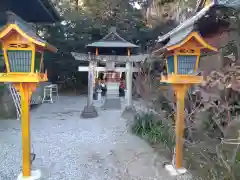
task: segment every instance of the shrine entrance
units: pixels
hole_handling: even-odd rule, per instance
[[[119,98],[121,96],[125,96],[125,92],[123,95],[120,95],[120,91],[119,90],[120,88],[124,88],[124,92],[126,90],[125,71],[121,72],[117,71],[104,71],[100,72],[96,72],[96,74],[98,82],[97,82],[95,82],[95,88],[97,85],[97,83],[100,82],[106,83],[108,90],[114,90],[113,94],[118,94]],[[134,70],[137,71],[137,69]]]
[[[119,96],[119,92],[120,82],[124,83],[126,94],[126,100],[128,99],[127,95],[132,92],[128,91],[131,86],[132,88],[132,85],[127,88],[127,78],[129,65],[127,68],[126,63],[127,62],[121,63],[125,66],[123,67],[119,67],[119,63],[118,62],[114,63],[117,64],[111,69],[107,68],[105,64],[103,68],[102,65],[102,61],[100,67],[100,62],[96,62],[94,63],[90,60],[89,66],[94,66],[94,72],[92,72],[93,76],[92,83],[90,84],[93,84],[92,88],[95,89],[98,84],[99,83],[103,82],[107,87],[107,91],[108,99],[111,95],[111,98],[118,98]],[[78,53],[72,53],[74,56],[76,60],[88,61],[88,57],[84,54]],[[78,69],[79,72],[88,72],[92,68],[84,66],[79,66]],[[141,60],[143,56],[138,55],[136,56],[132,56],[133,61],[137,61],[134,63],[138,63],[136,58],[141,58]],[[135,73],[139,71],[137,67],[131,67],[131,73]],[[121,59],[125,58],[129,58],[126,56],[121,56]],[[111,59],[111,56],[107,56],[110,57]],[[133,79],[132,77],[131,80]]]
[[[98,86],[99,81],[107,86],[108,94],[111,94],[118,95],[118,91],[120,84],[120,83],[123,79],[122,78],[122,73],[124,72],[120,72],[115,70],[107,70],[105,67],[105,71],[99,71],[101,72],[96,71],[96,80],[94,86],[95,89],[97,85]]]
[[[97,84],[96,83],[97,80],[102,79],[106,85],[107,89],[106,97],[103,104],[104,109],[111,109],[115,107],[118,109],[121,108],[121,102],[119,96],[119,89],[121,80],[125,80],[126,102],[126,107],[132,107],[132,76],[133,72],[138,72],[138,68],[134,68],[133,65],[142,61],[148,56],[146,55],[139,54],[139,46],[133,44],[125,40],[116,32],[116,28],[112,27],[109,32],[110,33],[100,40],[87,45],[87,50],[88,54],[84,54],[80,53],[72,52],[72,54],[76,60],[89,61],[89,67],[78,66],[78,71],[82,72],[83,71],[89,71],[89,79],[88,83],[89,87],[88,96],[88,104],[84,111],[87,112],[85,117],[96,117],[97,115],[95,108],[94,108],[92,96],[93,96],[93,91]],[[124,79],[122,78],[124,73]]]

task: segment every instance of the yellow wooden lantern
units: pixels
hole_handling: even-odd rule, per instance
[[[201,52],[204,51],[217,51],[217,49],[208,44],[201,36],[198,32],[196,32],[185,30],[185,32],[179,32],[179,34],[176,34],[171,37],[167,45],[163,48],[155,52],[159,52],[163,53],[166,58],[167,74],[161,76],[161,82],[166,83],[170,83],[172,86],[176,94],[177,106],[176,119],[175,123],[176,131],[176,145],[175,168],[178,169],[182,168],[183,147],[184,127],[184,104],[185,96],[186,92],[190,86],[194,84],[198,84],[203,82],[203,76],[199,76],[197,72],[199,64]]]
[[[197,84],[202,82],[204,77],[196,75],[198,69],[201,52],[201,50],[205,50],[216,51],[218,50],[214,47],[213,47],[206,42],[204,40],[197,32],[191,32],[190,34],[181,41],[176,44],[168,46],[167,46],[165,50],[166,62],[167,71],[168,75],[166,76],[162,76],[161,81],[162,82],[164,82],[174,84]]]
[[[0,82],[33,82],[37,83],[43,81],[47,81],[47,75],[44,71],[43,64],[43,54],[46,49],[51,51],[56,52],[56,48],[50,45],[36,35],[34,28],[22,21],[18,19],[12,22],[8,23],[0,32],[0,38],[2,45],[5,63],[6,65],[6,72],[0,74]]]
[[[43,65],[43,56],[44,50],[48,50],[56,52],[56,48],[50,45],[36,35],[36,30],[31,26],[16,16],[14,16],[9,23],[0,30],[0,39],[2,46],[4,57],[5,64],[6,68],[6,72],[0,74],[0,82],[9,82],[13,84],[19,92],[21,97],[21,109],[22,143],[22,156],[23,160],[22,171],[22,177],[27,177],[31,176],[31,161],[30,157],[31,152],[30,139],[30,127],[29,104],[30,98],[33,91],[35,91],[37,83],[48,80],[47,78],[47,74],[44,70]]]

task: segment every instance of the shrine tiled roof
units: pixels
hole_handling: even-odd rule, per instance
[[[118,41],[114,42],[98,41],[96,42],[95,42],[91,44],[87,45],[87,47],[114,47],[125,48],[123,47],[130,48],[137,48],[138,46],[133,44],[129,42],[122,42]]]
[[[124,39],[114,30],[113,29],[110,33],[100,40],[87,45],[87,47],[111,47],[115,48],[113,47],[119,48],[117,47],[122,48],[135,48],[140,47],[136,45],[129,42]]]
[[[236,9],[240,8],[240,1],[238,0],[215,0],[215,4],[220,5],[227,7],[236,8]]]
[[[22,1],[18,0],[1,0],[0,12],[11,11],[19,16],[23,19],[28,22],[37,23],[53,23],[56,21],[60,21],[60,16],[53,5],[51,1],[52,0],[26,0]]]
[[[164,41],[169,38],[182,38],[180,37],[175,37],[176,35],[180,33],[180,35],[182,30],[184,35],[184,30],[185,32],[189,31],[186,29],[190,29],[193,28],[194,24],[201,18],[206,15],[206,14],[209,10],[214,4],[215,3],[212,3],[210,4],[209,5],[205,7],[201,10],[195,15],[192,17],[188,19],[184,22],[182,23],[171,31],[166,34],[162,36],[159,36],[157,41],[160,42]]]
[[[215,6],[220,6],[233,8],[238,9],[240,8],[240,1],[238,0],[212,0],[212,2],[206,5],[199,11],[193,16],[185,21],[175,28],[166,34],[158,37],[157,42],[162,42],[168,39],[169,38],[173,39],[171,38],[178,39],[182,37],[174,37],[176,35],[181,31],[186,31],[179,34],[183,34],[190,28],[191,29],[194,25],[196,23],[209,12],[210,9]]]

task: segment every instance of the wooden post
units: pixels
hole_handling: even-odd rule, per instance
[[[36,88],[36,84],[32,83],[20,83],[15,85],[15,87],[19,90],[21,98],[21,115],[22,137],[22,169],[23,177],[26,177],[31,176],[31,149],[30,130],[30,119],[29,106],[30,98],[32,93]]]
[[[183,157],[183,153],[184,135],[185,118],[184,107],[185,95],[188,88],[188,85],[182,84],[178,84],[180,85],[175,84],[174,86],[173,84],[173,88],[176,93],[176,100],[177,104],[175,125],[176,137],[176,154],[175,165],[177,169],[182,168]]]
[[[100,49],[96,48],[95,55],[98,56],[99,54],[99,50]]]
[[[128,48],[127,51],[128,58],[129,57],[131,56],[130,48]]]
[[[98,75],[95,73],[99,73],[95,71],[96,63],[97,62],[94,62],[94,66],[93,73],[94,77],[93,82],[93,87],[97,86],[96,85],[96,76],[98,79]],[[96,56],[100,55],[99,54],[99,50],[100,49],[96,48],[95,53]]]

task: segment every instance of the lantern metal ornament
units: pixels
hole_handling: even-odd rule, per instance
[[[57,49],[46,42],[36,35],[36,30],[31,26],[15,15],[12,15],[10,21],[0,31],[0,39],[2,47],[6,69],[5,73],[0,73],[0,82],[8,82],[12,83],[19,92],[21,97],[21,109],[22,143],[22,174],[18,177],[21,179],[31,177],[31,159],[30,152],[31,148],[30,143],[30,128],[29,103],[32,92],[36,90],[36,87],[39,82],[46,81],[48,80],[47,76],[47,72],[44,72],[43,63],[43,58],[44,50],[49,50],[53,52],[57,52]]]
[[[182,173],[186,172],[184,168],[182,168],[183,147],[184,127],[184,104],[185,96],[186,92],[191,85],[198,84],[203,82],[203,76],[199,76],[197,72],[199,64],[200,56],[202,51],[217,51],[217,49],[208,44],[197,32],[191,31],[194,29],[188,29],[183,32],[172,35],[167,45],[158,51],[162,52],[166,58],[167,76],[166,74],[161,76],[161,83],[167,83],[172,84],[173,90],[175,91],[177,104],[177,108],[175,125],[176,129],[176,149],[175,161],[174,165],[165,166],[170,172],[173,168],[179,170],[178,173]]]

